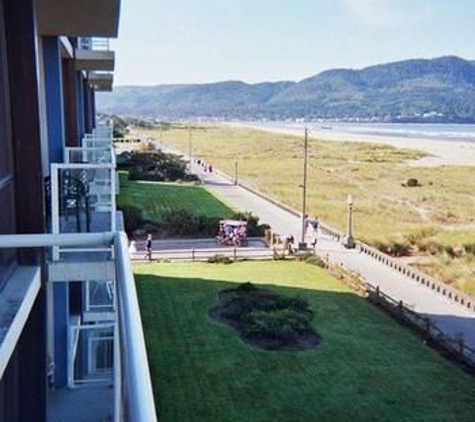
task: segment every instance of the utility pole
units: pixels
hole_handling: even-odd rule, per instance
[[[304,153],[303,174],[302,195],[302,224],[301,241],[300,248],[306,248],[305,239],[306,213],[306,209],[307,179],[307,175],[308,153],[308,130],[309,129],[305,128],[304,137]]]
[[[235,173],[234,184],[237,186],[239,184],[238,173],[238,160],[235,160]]]
[[[190,125],[189,130],[189,173],[192,174],[192,129]]]

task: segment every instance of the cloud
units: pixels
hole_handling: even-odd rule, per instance
[[[405,0],[344,0],[344,4],[348,13],[365,25],[378,27],[395,26],[399,26],[403,24],[418,22],[431,16],[431,10],[429,5],[416,0],[409,1]]]

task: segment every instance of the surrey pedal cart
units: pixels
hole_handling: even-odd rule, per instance
[[[217,241],[218,245],[227,246],[247,246],[248,242],[247,235],[247,221],[231,220],[221,220],[219,224],[219,228],[217,237]]]

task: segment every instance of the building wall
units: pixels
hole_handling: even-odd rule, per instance
[[[44,68],[44,80],[46,100],[46,108],[48,135],[49,163],[58,162],[62,162],[63,158],[65,142],[64,138],[65,134],[64,119],[63,94],[63,81],[60,45],[59,37],[42,37]]]
[[[52,162],[62,162],[64,146],[78,146],[85,132],[91,131],[95,123],[95,104],[94,93],[81,72],[77,72],[74,59],[62,59],[58,37],[42,37],[37,33],[36,10],[37,0],[0,0],[0,205],[0,234],[11,233],[49,233],[49,223],[46,209],[48,201],[45,182]],[[43,284],[14,351],[0,380],[0,422],[45,422],[47,401],[47,353],[55,359],[55,381],[57,386],[64,386],[67,382],[67,331],[70,313],[81,308],[82,286],[74,287],[61,282],[49,289],[48,294],[54,307],[50,307],[47,315],[46,289],[47,283],[43,278]],[[0,296],[2,286],[18,265],[33,265],[41,267],[46,275],[44,252],[36,250],[10,250],[0,249]],[[47,343],[47,328],[51,329],[52,339]]]

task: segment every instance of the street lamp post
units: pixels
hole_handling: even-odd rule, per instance
[[[353,199],[351,194],[349,194],[347,199],[348,207],[348,222],[347,233],[344,245],[347,248],[354,248],[355,246],[355,241],[353,235],[353,227],[352,229],[353,221],[352,215],[353,213]]]
[[[305,128],[304,137],[304,152],[303,175],[303,184],[301,185],[302,189],[302,206],[301,229],[301,241],[299,245],[299,249],[306,249],[305,235],[306,227],[306,214],[307,178],[308,156],[308,130],[309,129]]]

